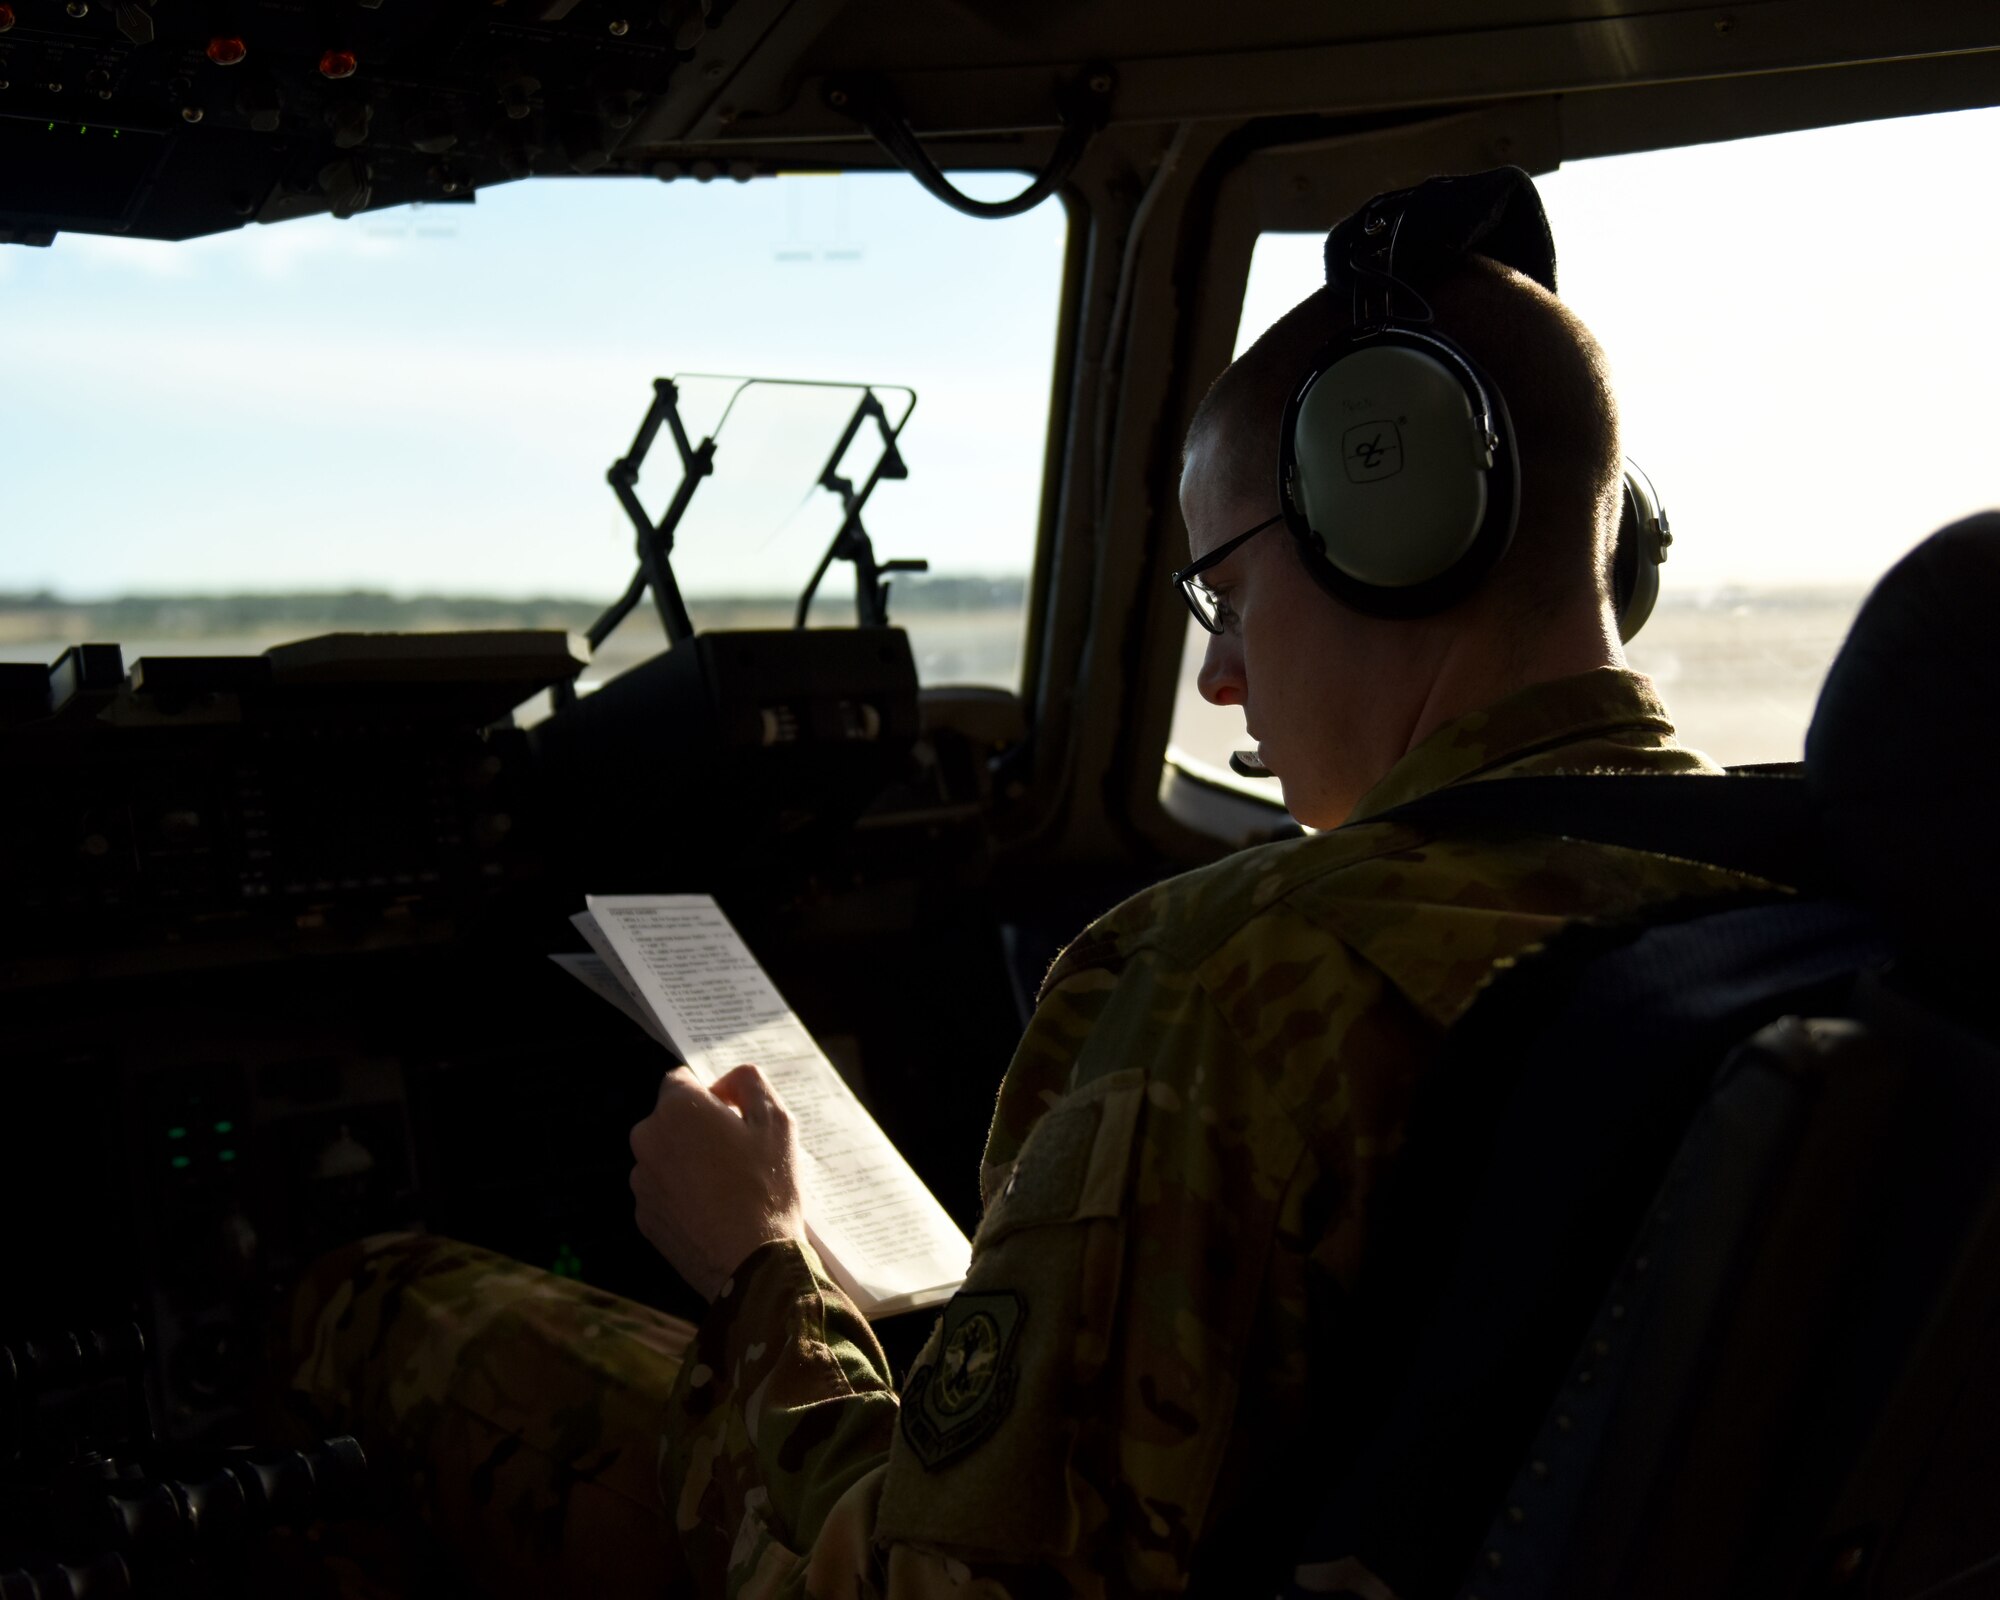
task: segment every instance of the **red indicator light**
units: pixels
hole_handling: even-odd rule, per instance
[[[241,38],[217,36],[211,39],[206,46],[206,54],[209,60],[217,66],[228,67],[241,63],[247,57],[247,46]]]
[[[9,31],[15,26],[17,20],[15,11],[10,5],[0,4],[0,34]]]
[[[352,76],[358,68],[358,59],[352,52],[343,50],[327,50],[320,59],[319,72],[328,79],[342,79]]]

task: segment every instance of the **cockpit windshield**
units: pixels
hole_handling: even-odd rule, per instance
[[[923,679],[1017,686],[1025,585],[1036,540],[1067,221],[1057,202],[1000,224],[955,215],[901,175],[796,175],[746,182],[546,180],[487,189],[474,205],[446,204],[256,228],[176,244],[63,233],[49,249],[0,251],[0,284],[15,312],[0,351],[0,392],[14,397],[0,496],[0,656],[45,661],[81,638],[123,641],[127,655],[234,653],[329,629],[588,625],[625,587],[636,564],[634,531],[606,482],[663,375],[710,372],[907,386],[921,398],[898,444],[910,473],[870,498],[864,520],[879,557],[927,560],[929,571],[895,577],[891,619],[910,628]],[[839,500],[814,486],[859,391],[764,388],[744,398],[677,539],[675,567],[699,622],[782,626],[840,522]],[[622,624],[595,673],[660,648],[662,626],[648,603]],[[714,426],[731,386],[690,380],[684,400],[695,436]],[[814,618],[853,620],[852,566],[835,562]],[[656,514],[679,468],[669,445],[649,460],[640,493]],[[965,178],[1007,194],[1017,177]]]

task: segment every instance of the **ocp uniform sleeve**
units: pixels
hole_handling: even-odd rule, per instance
[[[672,1397],[660,1461],[663,1493],[699,1592],[704,1595],[778,1593],[844,1494],[885,1459],[897,1405],[884,1356],[866,1321],[828,1277],[809,1246],[788,1242],[766,1245],[751,1256],[721,1290],[684,1362]]]
[[[1199,1539],[1212,1525],[1247,1386],[1265,1417],[1273,1328],[1283,1344],[1307,1337],[1308,1308],[1269,1305],[1311,1276],[1294,1214],[1301,1174],[1326,1169],[1313,1141],[1342,1108],[1326,1102],[1342,1041],[1367,1037],[1383,998],[1380,979],[1321,932],[1299,928],[1299,942],[1190,964],[1145,948],[1067,957],[1040,1005],[1003,1088],[984,1173],[987,1200],[968,1277],[913,1366],[897,1416],[885,1382],[869,1425],[848,1430],[825,1419],[855,1405],[853,1378],[810,1352],[807,1279],[793,1276],[789,1302],[761,1268],[734,1327],[787,1327],[788,1356],[744,1331],[722,1337],[718,1411],[745,1413],[742,1425],[710,1415],[694,1448],[671,1446],[688,1463],[679,1516],[705,1593],[853,1595],[1083,1595],[1172,1592],[1186,1585]],[[866,1327],[843,1305],[826,1325],[830,1341],[851,1317],[855,1346]],[[777,1425],[756,1390],[769,1381],[786,1418]],[[815,1279],[817,1299],[830,1308],[838,1293]]]
[[[871,1333],[807,1249],[775,1244],[752,1256],[713,1307],[680,1378],[662,1454],[663,1487],[700,1593],[736,1597],[963,1596],[976,1571],[961,1552],[974,1553],[984,1594],[1101,1592],[1101,1585],[1081,1568],[1064,1575],[1049,1570],[1059,1548],[1026,1536],[1031,1530],[1012,1514],[1022,1485],[961,1478],[952,1515],[902,1542],[882,1500],[909,1474],[929,1471],[905,1440],[892,1444],[897,1404]],[[1076,1096],[1066,1116],[1035,1117],[1068,1081],[1077,1046],[1088,1033],[1066,1006],[1038,1011],[1008,1079],[1002,1113],[1043,1127],[1037,1145],[1054,1159],[1004,1164],[1029,1176],[1003,1198],[994,1188],[975,1244],[975,1261],[1013,1234],[1029,1248],[1083,1232],[1098,1242],[1063,1255],[1073,1269],[1087,1255],[1100,1317],[1107,1327],[1121,1259],[1111,1243],[1120,1209],[1136,1110],[1136,1073]],[[932,1420],[944,1458],[969,1460],[1007,1411],[989,1385],[1022,1370],[1021,1333],[1029,1331],[1027,1404],[1039,1411],[1051,1391],[1067,1391],[1068,1363],[1042,1348],[1062,1324],[1046,1301],[1031,1330],[971,1284],[947,1309],[917,1365],[913,1415]],[[940,1385],[924,1375],[937,1353],[960,1329],[993,1336]],[[1045,1450],[1059,1450],[1066,1430],[1056,1425],[1045,1437]],[[995,1148],[1011,1148],[996,1122]]]
[[[1197,1549],[1232,1492],[1224,1480],[1249,1387],[1267,1415],[1274,1348],[1310,1338],[1312,1253],[1324,1241],[1297,1229],[1301,1183],[1322,1191],[1343,1111],[1334,1087],[1342,1042],[1372,1037],[1386,998],[1380,977],[1318,931],[1299,926],[1297,935],[1187,963],[1141,947],[1106,965],[1060,968],[1002,1098],[987,1173],[990,1198],[967,1284],[913,1370],[881,1497],[878,1536],[895,1544],[930,1548],[1025,1592],[1030,1569],[1051,1592],[1171,1593],[1186,1585]],[[989,1350],[995,1377],[936,1393],[951,1371]],[[1060,1086],[1053,1069],[1073,1040]]]

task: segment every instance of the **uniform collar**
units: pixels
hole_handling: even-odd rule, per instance
[[[1672,744],[1674,728],[1649,679],[1629,670],[1607,667],[1566,678],[1531,685],[1489,706],[1457,718],[1436,729],[1410,751],[1363,798],[1347,821],[1361,822],[1448,785],[1516,766],[1523,772],[1563,771],[1565,746],[1618,734],[1651,735],[1665,744]]]

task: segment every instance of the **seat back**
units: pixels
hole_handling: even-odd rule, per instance
[[[1909,1600],[1949,1589],[2000,1560],[1999,1376],[1991,1359],[2000,1303],[2000,1049],[1866,976],[1838,1018],[1789,1016],[1763,1029],[1728,1059],[1587,1329],[1458,1592],[1542,1597],[1865,1594]]]
[[[1455,1031],[1414,1113],[1405,1154],[1382,1193],[1370,1253],[1335,1363],[1371,1376],[1348,1436],[1367,1441],[1343,1467],[1301,1566],[1337,1572],[1353,1561],[1404,1597],[1451,1594],[1553,1393],[1718,1061],[1735,1041],[1789,1010],[1821,1008],[1843,993],[1854,970],[1884,955],[1873,921],[1848,906],[1777,898],[1639,929],[1582,929],[1493,989]]]
[[[1807,738],[1806,785],[1830,883],[1876,914],[1897,957],[1889,979],[1864,974],[1832,1015],[1790,1019],[1761,1033],[1728,1061],[1598,1310],[1461,1591],[1539,1596],[1856,1594],[1899,1600],[2000,1591],[2000,1382],[1989,1355],[2000,1323],[2000,1040],[1989,995],[2000,951],[1990,910],[2000,887],[1991,798],[2000,781],[2000,665],[1991,623],[2000,599],[2000,516],[1987,513],[1942,530],[1900,562],[1869,597],[1829,673]]]
[[[1766,944],[1730,943],[1757,908],[1646,931],[1612,952],[1534,962],[1497,984],[1450,1042],[1433,1125],[1412,1122],[1402,1198],[1359,1349],[1383,1360],[1384,1394],[1295,1576],[1292,1594],[1519,1596],[1863,1595],[1909,1600],[2000,1591],[2000,1366],[1989,1359],[2000,1317],[2000,1065],[1989,992],[2000,954],[1989,909],[2000,889],[1989,798],[2000,785],[2000,671],[1987,624],[2000,606],[2000,516],[1987,515],[1937,534],[1879,584],[1829,675],[1811,730],[1803,785],[1769,789],[1732,824],[1735,783],[1696,783],[1720,836],[1685,850],[1649,790],[1611,831],[1546,812],[1552,830],[1754,868],[1755,836],[1790,831],[1803,852],[1790,880],[1851,902],[1803,900],[1767,909]],[[1747,1026],[1740,1049],[1688,1021]],[[1467,1073],[1482,1052],[1493,1082]]]

